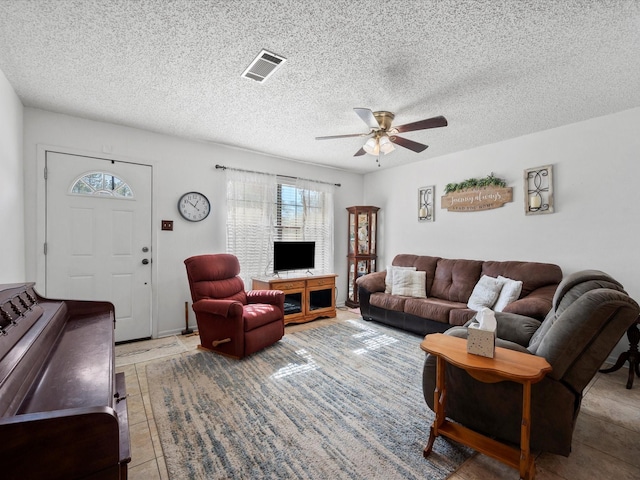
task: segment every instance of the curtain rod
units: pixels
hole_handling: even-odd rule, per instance
[[[214,168],[218,169],[236,171],[248,173],[260,174],[265,175],[269,175],[269,173],[251,170],[242,169],[238,168],[228,167],[222,165],[216,164]],[[317,183],[333,185],[337,187],[341,187],[341,183],[333,183],[324,181],[309,179],[308,178],[296,177],[288,175],[282,175],[276,174],[277,176],[287,178],[299,180],[303,180]]]

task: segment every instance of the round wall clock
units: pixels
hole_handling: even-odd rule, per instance
[[[182,195],[178,203],[178,209],[183,218],[189,221],[196,222],[203,220],[210,214],[210,203],[206,196],[198,192],[189,192]]]

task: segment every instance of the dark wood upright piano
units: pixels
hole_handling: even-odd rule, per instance
[[[33,283],[0,285],[0,479],[126,479],[130,448],[124,375],[115,373],[114,336],[115,318],[113,304],[105,302],[44,299],[34,291]]]

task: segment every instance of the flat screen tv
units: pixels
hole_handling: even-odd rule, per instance
[[[275,272],[291,270],[312,270],[315,266],[315,241],[274,241],[274,252],[273,263]]]

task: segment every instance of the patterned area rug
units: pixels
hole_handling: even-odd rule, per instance
[[[169,474],[172,479],[445,479],[473,452],[439,437],[428,460],[422,456],[433,417],[422,396],[421,378],[424,353],[419,349],[420,337],[359,320],[348,321],[285,335],[277,344],[240,361],[207,352],[203,352],[146,366],[150,397]]]

